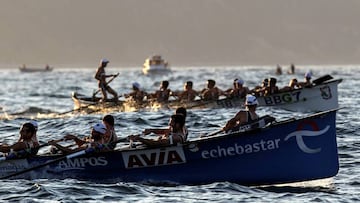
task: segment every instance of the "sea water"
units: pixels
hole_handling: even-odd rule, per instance
[[[339,104],[341,108],[337,114],[336,126],[340,168],[339,172],[334,178],[290,184],[250,187],[228,182],[217,182],[209,184],[192,186],[187,185],[165,186],[121,182],[110,184],[81,181],[75,179],[55,180],[42,179],[38,180],[1,180],[0,189],[0,200],[18,202],[171,202],[356,202],[360,201],[360,148],[359,133],[360,115],[358,107],[360,103],[360,68],[356,65],[337,65],[323,66],[309,66],[295,67],[296,75],[275,75],[275,67],[257,66],[217,67],[184,67],[172,68],[172,73],[166,75],[148,76],[142,75],[140,68],[106,68],[108,74],[121,73],[110,85],[114,89],[121,95],[131,91],[131,83],[136,82],[140,83],[143,90],[150,93],[158,90],[161,80],[168,80],[170,84],[170,89],[174,91],[183,89],[183,84],[189,80],[193,81],[195,90],[205,89],[207,79],[214,79],[220,89],[225,90],[232,87],[232,81],[236,78],[241,78],[250,89],[260,84],[264,78],[273,77],[277,78],[279,88],[287,85],[290,79],[294,77],[302,81],[306,71],[312,71],[314,79],[329,74],[336,78],[344,79],[338,86]],[[60,114],[73,110],[73,103],[70,96],[73,91],[90,96],[97,90],[97,83],[93,76],[97,68],[67,68],[59,69],[55,68],[53,72],[22,73],[18,70],[1,69],[0,79],[1,83],[0,98],[0,142],[11,144],[17,140],[21,124],[31,119],[36,119],[39,124],[38,139],[42,142],[63,137],[67,133],[85,136],[90,134],[90,125],[100,121],[103,114],[99,112],[94,114],[82,114],[75,111],[69,114]],[[119,137],[140,133],[144,128],[153,128],[166,127],[170,116],[174,110],[170,109],[145,109],[131,112],[112,112],[116,119],[115,127]],[[241,107],[236,108],[218,109],[196,109],[188,110],[187,125],[190,131],[189,138],[194,138],[206,133],[217,132]],[[280,120],[290,118],[299,118],[312,113],[294,112],[271,108],[258,108],[258,115],[270,114]],[[40,149],[39,154],[45,153],[48,148]]]

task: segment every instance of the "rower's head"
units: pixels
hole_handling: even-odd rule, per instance
[[[312,74],[309,70],[308,72],[306,72],[304,76],[306,80],[310,80],[312,76]]]
[[[244,80],[240,79],[238,79],[237,82],[237,87],[242,87],[244,83]]]
[[[216,84],[215,80],[210,79],[208,80],[207,81],[207,87],[209,88],[211,88],[215,87]]]
[[[187,113],[187,112],[186,108],[182,107],[180,107],[176,109],[175,114],[179,114],[184,116],[186,119]]]
[[[100,60],[100,66],[105,67],[106,67],[109,62],[109,60],[105,58],[104,58]]]
[[[113,116],[109,114],[107,115],[105,115],[102,120],[105,125],[107,124],[111,126],[114,126],[114,120],[115,120]]]
[[[238,79],[239,78],[234,79],[233,83],[233,87],[236,88],[237,87],[237,83]]]
[[[134,82],[133,84],[132,82],[132,86],[133,90],[140,90],[140,84],[138,82]]]
[[[185,124],[185,117],[183,115],[179,114],[175,114],[173,115],[172,115],[169,122],[169,126],[174,130],[177,131],[175,130],[183,129],[183,128]]]
[[[165,80],[161,82],[161,88],[163,89],[167,89],[169,85],[169,81]]]
[[[27,122],[23,124],[20,129],[20,133],[21,139],[27,140],[32,138],[36,131],[35,127],[31,122]]]
[[[269,78],[268,82],[269,80],[269,86],[275,86],[277,81],[277,79],[272,77],[270,78]]]
[[[262,87],[267,87],[268,85],[268,80],[269,82],[268,78],[265,78],[262,82]]]
[[[38,125],[37,121],[33,120],[31,120],[30,122],[34,127],[36,132],[38,129]]]
[[[91,133],[91,137],[94,141],[98,141],[102,139],[104,134],[105,134],[107,130],[105,125],[101,123],[96,123],[98,124],[93,125]]]
[[[297,86],[298,86],[298,82],[296,78],[292,78],[290,81],[288,86],[293,88]]]
[[[193,82],[191,81],[187,81],[184,85],[184,90],[187,90],[192,89],[193,85]]]
[[[253,95],[248,94],[247,96],[246,94],[245,106],[248,107],[256,107],[258,104],[257,98]]]

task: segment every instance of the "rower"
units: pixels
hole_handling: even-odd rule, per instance
[[[36,128],[32,122],[26,122],[21,126],[20,131],[20,136],[19,140],[15,143],[11,145],[0,145],[0,152],[7,153],[9,153],[13,151],[16,153],[21,151],[22,152],[23,152],[20,157],[26,157],[32,155],[36,155],[38,151],[39,144],[37,139],[36,136],[37,122],[36,124]]]
[[[147,93],[141,90],[141,87],[139,83],[138,82],[134,82],[133,84],[132,82],[132,89],[133,91],[129,93],[124,95],[126,99],[127,98],[128,98],[134,101],[138,104],[142,104],[144,100],[145,96],[147,96]]]
[[[94,77],[98,80],[98,85],[102,93],[102,100],[104,103],[107,99],[107,92],[108,92],[113,95],[113,98],[116,102],[118,99],[118,95],[116,91],[111,88],[106,80],[107,77],[115,77],[118,75],[106,75],[105,72],[105,68],[109,62],[109,60],[107,59],[101,59],[100,64]]]
[[[309,71],[305,73],[304,78],[304,82],[300,82],[298,83],[300,87],[311,87],[312,85],[311,79],[312,75],[313,74]]]
[[[149,129],[145,129],[143,132],[144,135],[147,135],[152,133],[158,135],[166,134],[170,134],[171,130],[171,126],[167,127],[169,128],[165,128]],[[175,110],[175,115],[183,115],[186,122],[187,112],[186,108],[182,107],[180,107]],[[183,130],[183,140],[186,141],[187,139],[188,134],[188,130],[185,124],[183,126],[182,132]]]
[[[208,80],[207,81],[207,87],[202,90],[201,92],[201,96],[203,100],[207,101],[218,100],[221,95],[225,95],[224,92],[214,85],[216,85],[216,84],[215,80],[210,80],[212,79]]]
[[[150,139],[141,137],[138,135],[133,135],[129,136],[130,141],[138,141],[148,146],[162,146],[175,145],[179,144],[184,143],[184,136],[185,138],[184,132],[185,118],[183,115],[179,114],[175,114],[173,115],[172,115],[169,122],[169,126],[170,132],[168,133],[163,134],[159,135],[157,139]]]
[[[92,126],[90,139],[83,139],[79,138],[74,135],[70,134],[64,136],[64,141],[70,140],[74,140],[78,147],[74,149],[70,148],[72,147],[63,146],[57,143],[57,141],[49,141],[48,143],[53,146],[54,146],[65,154],[77,152],[88,148],[91,147],[98,149],[100,151],[107,151],[112,150],[107,145],[104,140],[104,135],[106,134],[107,130],[106,126],[102,123],[98,123],[93,126]]]
[[[118,139],[117,135],[116,134],[114,126],[115,124],[115,120],[113,116],[109,114],[103,117],[102,121],[106,128],[106,133],[103,135],[104,143],[109,145],[109,149],[113,149],[116,147],[116,143]]]
[[[244,98],[250,91],[248,87],[244,86],[244,81],[241,79],[235,79],[234,82],[234,89],[230,90],[228,94],[228,97],[231,98]]]
[[[174,92],[172,92],[172,96],[174,96],[178,97],[178,100],[182,102],[189,102],[194,101],[196,97],[198,94],[193,88],[193,82],[191,81],[186,81],[184,85],[184,91],[176,93]]]
[[[240,110],[234,117],[229,120],[223,128],[223,131],[227,132],[231,130],[233,131],[237,126],[240,126],[244,124],[249,123],[259,118],[258,113],[257,115],[256,110],[258,103],[257,98],[254,96],[249,94],[246,96],[245,107],[246,105],[246,110]]]
[[[171,91],[168,87],[169,87],[169,81],[165,80],[161,82],[159,90],[157,90],[153,95],[152,93],[151,97],[156,99],[156,101],[161,103],[168,102],[168,101]]]

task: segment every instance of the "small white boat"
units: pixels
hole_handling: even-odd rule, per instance
[[[154,74],[166,74],[171,72],[168,62],[167,62],[159,55],[155,55],[146,59],[144,64],[143,65],[142,73],[145,75]]]

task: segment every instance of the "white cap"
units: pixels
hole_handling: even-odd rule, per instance
[[[138,82],[134,82],[133,84],[132,82],[132,86],[137,88],[140,89],[140,84]]]
[[[238,84],[243,85],[244,83],[245,82],[241,79],[238,79],[237,82]]]
[[[98,123],[93,126],[93,131],[94,129],[97,133],[98,132],[102,134],[105,134],[107,129],[106,130],[106,126],[105,125],[101,123]]]
[[[37,121],[33,120],[30,121],[30,122],[34,127],[37,132],[38,129],[38,125]]]
[[[312,76],[311,72],[306,72],[305,74],[305,78],[311,78]]]
[[[248,94],[246,97],[245,105],[249,106],[254,105],[258,105],[258,102],[256,97],[252,95]]]
[[[105,58],[101,59],[100,63],[102,64],[105,63],[109,63],[109,60]]]

